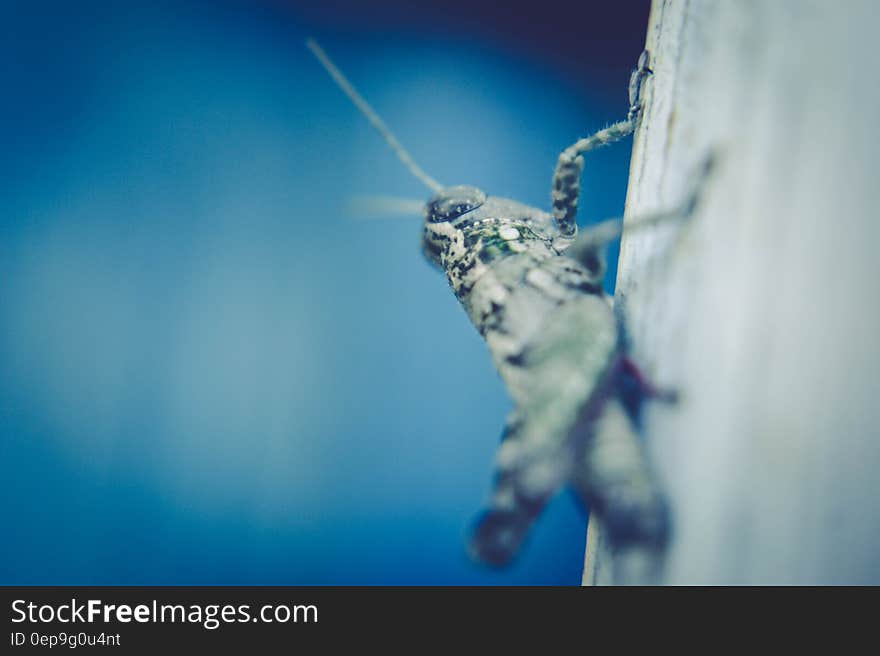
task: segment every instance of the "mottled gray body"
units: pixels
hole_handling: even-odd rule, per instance
[[[547,500],[566,483],[603,519],[609,544],[618,551],[634,546],[651,561],[661,554],[669,532],[665,505],[649,469],[632,418],[625,409],[624,390],[630,388],[636,396],[653,391],[621,351],[614,314],[600,286],[604,271],[602,253],[605,243],[619,234],[621,221],[606,222],[585,239],[577,237],[576,215],[584,153],[630,135],[638,120],[643,83],[650,74],[647,52],[643,53],[629,84],[630,107],[627,118],[569,146],[559,156],[551,189],[552,215],[509,199],[491,197],[471,186],[445,187],[421,170],[379,117],[314,41],[306,43],[334,80],[373,125],[409,171],[435,193],[425,208],[423,249],[429,260],[442,269],[469,317],[485,339],[494,362],[514,402],[496,459],[496,480],[488,507],[476,524],[470,545],[473,556],[491,564],[505,564],[515,555],[529,527]]]
[[[484,337],[495,364],[515,404],[496,458],[497,476],[487,511],[479,518],[470,549],[481,561],[503,564],[515,554],[536,514],[555,492],[568,483],[604,518],[613,544],[658,547],[665,541],[665,508],[650,473],[631,419],[624,412],[620,395],[625,371],[614,314],[601,286],[603,272],[599,257],[580,262],[565,256],[573,238],[560,234],[552,215],[508,199],[489,197],[473,187],[451,187],[439,192],[426,208],[423,249],[430,260],[445,271],[448,281],[475,326]],[[595,429],[604,423],[603,436]]]

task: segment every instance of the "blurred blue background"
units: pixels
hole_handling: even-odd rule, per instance
[[[420,255],[418,217],[358,220],[346,209],[353,196],[377,194],[423,199],[427,193],[402,167],[302,45],[305,35],[315,35],[429,173],[446,184],[465,183],[546,208],[555,156],[571,141],[625,115],[627,74],[642,49],[647,3],[613,6],[554,2],[501,10],[488,3],[325,2],[320,8],[282,2],[86,2],[5,2],[0,17],[0,465],[3,534],[0,584],[577,584],[582,570],[585,514],[566,493],[552,501],[515,565],[495,572],[469,562],[463,548],[463,533],[489,491],[492,457],[510,404],[482,343],[440,275]],[[582,222],[622,213],[630,145],[626,143],[589,157],[583,182]]]

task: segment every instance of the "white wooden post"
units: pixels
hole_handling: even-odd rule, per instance
[[[647,39],[654,70],[641,127],[635,138],[627,205],[628,218],[671,207],[681,200],[695,171],[711,149],[720,157],[695,216],[685,225],[664,225],[623,235],[615,304],[627,318],[635,358],[657,383],[679,389],[682,399],[677,407],[650,406],[646,416],[646,440],[671,501],[676,523],[663,582],[673,584],[801,583],[880,584],[880,211],[880,88],[877,39],[880,5],[870,0],[840,3],[803,0],[654,0]],[[609,559],[592,527],[584,583],[608,582]]]

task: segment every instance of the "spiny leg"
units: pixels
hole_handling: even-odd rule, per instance
[[[648,51],[644,51],[640,57],[636,70],[632,73],[629,86],[629,94],[630,106],[626,120],[618,122],[599,131],[589,137],[579,140],[564,150],[559,156],[552,183],[551,196],[554,218],[560,234],[565,237],[572,237],[577,233],[576,218],[579,190],[579,182],[583,167],[583,155],[588,152],[597,148],[620,140],[633,132],[638,120],[642,104],[641,96],[645,81],[650,74]]]
[[[596,148],[615,142],[629,135],[633,130],[633,123],[626,119],[601,130],[589,137],[578,141],[562,151],[559,156],[553,178],[551,196],[554,218],[561,236],[572,237],[577,233],[576,219],[579,191],[579,182],[583,167],[583,154]]]

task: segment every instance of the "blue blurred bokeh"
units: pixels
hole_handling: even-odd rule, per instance
[[[518,49],[515,27],[499,23],[493,39],[458,27],[462,18],[426,8],[432,29],[417,29],[413,12],[395,22],[351,3],[337,22],[330,13],[283,3],[113,2],[5,2],[0,39],[0,432],[3,534],[0,584],[449,584],[578,583],[582,564],[585,514],[564,494],[547,508],[520,559],[509,569],[492,572],[468,561],[462,535],[488,491],[492,459],[509,403],[480,340],[440,276],[420,255],[418,217],[367,221],[350,217],[350,198],[371,193],[424,199],[426,192],[401,166],[302,46],[305,35],[315,35],[429,172],[443,182],[475,185],[546,208],[554,160],[562,147],[624,114],[627,70],[637,57],[647,12],[638,7],[627,43],[606,43],[619,68],[613,76],[598,62],[542,57],[539,42]],[[622,212],[629,144],[591,155],[584,178],[584,221]]]

